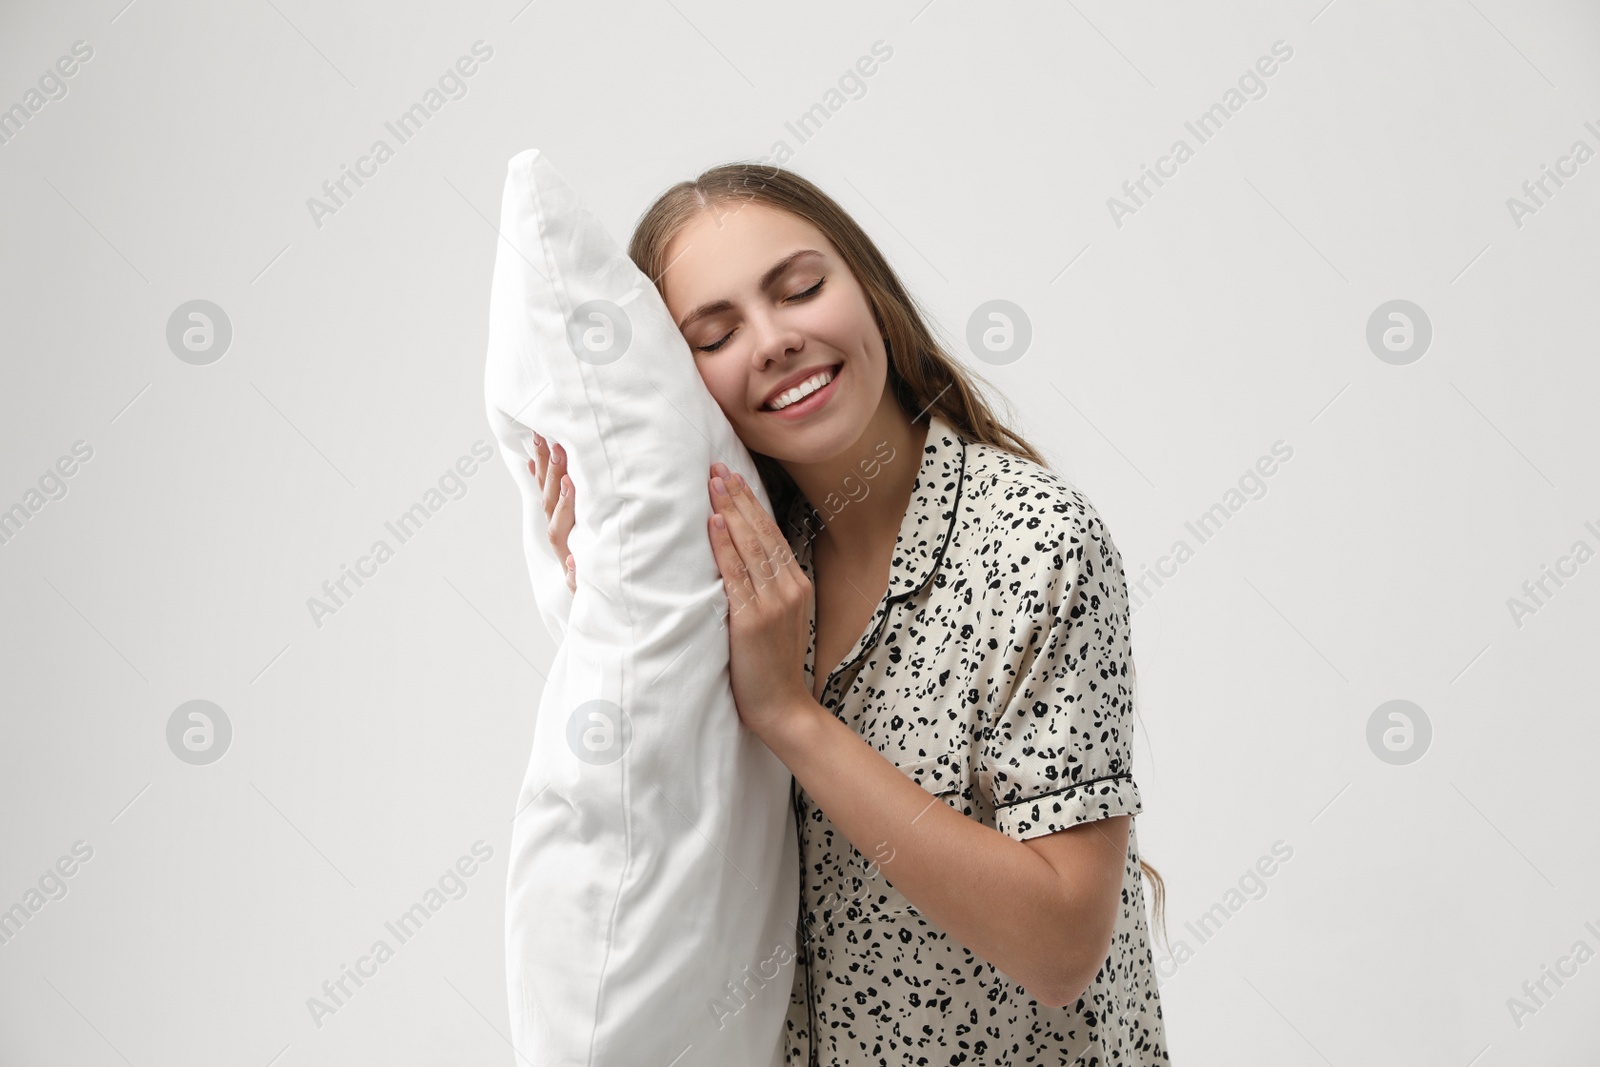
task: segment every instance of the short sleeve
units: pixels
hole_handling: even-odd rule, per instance
[[[1136,694],[1127,588],[1121,558],[1103,522],[1081,492],[1063,484],[1055,492],[1030,494],[1021,514],[998,525],[1015,572],[1001,587],[1018,598],[1011,633],[1015,680],[1003,705],[983,725],[979,781],[988,784],[997,830],[1014,839],[1024,840],[1107,817],[1138,814],[1142,806],[1130,763]]]

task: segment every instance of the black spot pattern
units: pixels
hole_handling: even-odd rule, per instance
[[[892,559],[888,589],[861,637],[828,682],[821,702],[911,778],[953,808],[1019,841],[1142,808],[1130,765],[1135,689],[1125,577],[1119,553],[1090,501],[1066,480],[1025,458],[963,438],[935,413]],[[1019,985],[928,921],[836,827],[796,782],[793,793],[801,850],[800,944],[787,1025],[789,1067],[878,1067],[882,1065],[1064,1065],[1134,1067],[1169,1062],[1148,930],[1136,832],[1131,820],[1119,915],[1107,958],[1082,998],[1063,1009],[1040,1005]],[[821,520],[799,500],[783,524],[804,571],[811,577],[811,539]],[[815,602],[805,676],[815,678]]]

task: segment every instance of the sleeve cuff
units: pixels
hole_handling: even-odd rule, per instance
[[[1088,822],[1120,815],[1136,815],[1143,810],[1139,790],[1130,772],[1081,782],[1050,792],[1017,800],[995,808],[994,815],[997,829],[1007,836],[1020,841],[1070,828]]]

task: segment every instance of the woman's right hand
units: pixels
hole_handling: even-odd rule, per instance
[[[534,433],[535,459],[529,461],[529,466],[541,490],[543,506],[548,522],[548,537],[558,560],[562,560],[569,591],[576,593],[575,560],[568,548],[567,540],[575,521],[574,506],[575,486],[567,472],[565,451],[558,443],[553,446],[539,434]]]

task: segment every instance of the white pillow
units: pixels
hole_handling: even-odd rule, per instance
[[[509,1005],[518,1064],[557,1067],[761,1067],[782,1064],[785,1019],[794,972],[799,873],[789,771],[738,718],[728,679],[727,600],[707,534],[709,467],[717,459],[743,474],[770,513],[753,461],[700,379],[689,350],[654,288],[539,151],[527,149],[509,161],[491,292],[485,402],[503,459],[521,491],[524,546],[538,606],[559,645],[539,702],[532,752],[513,819],[507,887],[506,943]],[[532,472],[530,428],[565,447],[578,496],[569,544],[580,570],[577,594],[570,595],[546,533],[546,519]]]

